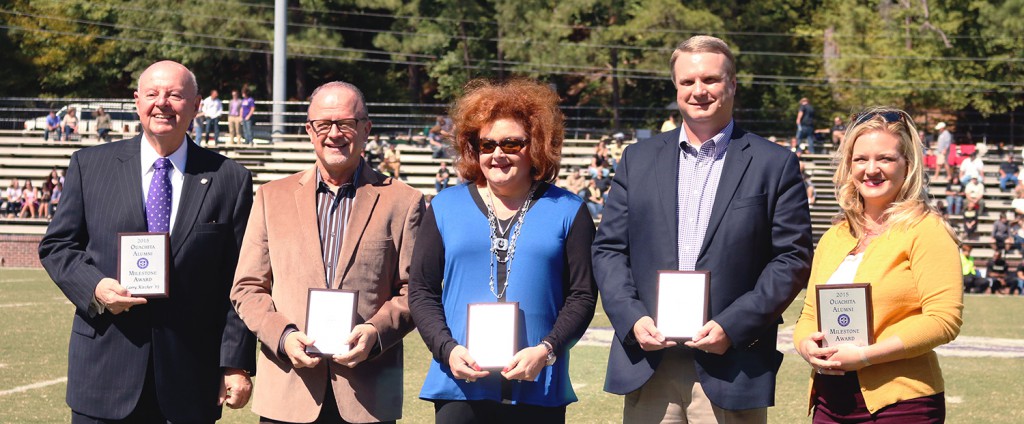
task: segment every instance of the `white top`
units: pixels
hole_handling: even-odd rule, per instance
[[[223,108],[222,102],[219,98],[215,99],[211,97],[206,97],[202,102],[201,107],[204,114],[207,118],[216,119],[222,114]]]
[[[172,200],[171,215],[169,223],[169,228],[172,234],[180,201],[184,178],[183,173],[187,160],[187,139],[181,143],[177,150],[167,157],[173,166],[169,172],[169,176],[172,186]],[[141,167],[141,185],[144,204],[147,200],[149,188],[155,170],[153,166],[156,160],[160,157],[147,140],[143,133],[141,143],[141,151],[140,155]]]
[[[835,284],[853,284],[856,273],[863,259],[864,252],[853,255],[848,255],[840,264],[835,272],[831,275],[826,284],[830,285]]]

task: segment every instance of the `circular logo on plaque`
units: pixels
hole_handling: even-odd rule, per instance
[[[144,269],[148,267],[149,263],[150,262],[146,259],[148,258],[141,258],[137,261],[137,265],[139,269]]]
[[[849,325],[851,321],[850,317],[846,314],[840,314],[838,318],[838,324],[843,327],[845,327]]]

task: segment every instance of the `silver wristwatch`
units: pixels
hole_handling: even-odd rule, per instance
[[[547,353],[545,365],[549,366],[553,365],[556,361],[557,357],[554,352],[553,346],[547,341],[542,341],[541,344],[547,349]]]

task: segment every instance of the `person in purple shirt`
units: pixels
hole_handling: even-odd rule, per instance
[[[54,140],[58,142],[61,138],[61,119],[57,117],[54,111],[50,110],[48,115],[46,118],[46,127],[44,130],[44,141],[48,141],[50,132],[56,133],[55,134]]]
[[[246,144],[253,145],[253,117],[255,109],[255,101],[249,94],[247,89],[243,88],[242,93],[241,113],[242,119],[243,135]]]
[[[231,99],[229,103],[228,125],[229,129],[229,144],[236,144],[241,137],[241,128],[242,118],[241,113],[242,99],[239,98],[239,92],[236,90],[231,90]]]

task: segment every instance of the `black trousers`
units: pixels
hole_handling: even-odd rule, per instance
[[[521,404],[514,405],[484,400],[486,401],[434,401],[435,409],[435,424],[506,424],[520,423],[539,424],[564,424],[566,407],[545,407]]]
[[[170,423],[163,415],[160,409],[157,398],[155,386],[155,380],[153,370],[152,357],[148,366],[143,388],[134,410],[125,418],[118,420],[105,419],[93,417],[72,410],[71,424],[141,424]]]

